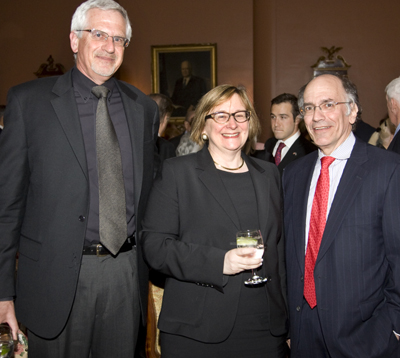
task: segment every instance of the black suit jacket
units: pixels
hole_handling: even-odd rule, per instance
[[[175,149],[176,150],[179,145],[181,139],[185,132],[184,130],[184,132],[170,139],[169,138],[169,142],[173,144]]]
[[[175,152],[175,148],[173,144],[164,138],[158,136],[156,144],[157,146],[158,152],[161,162],[165,160],[166,159],[171,158],[176,156]]]
[[[366,357],[387,358],[393,356],[400,345],[391,330],[400,331],[400,213],[399,209],[400,197],[400,156],[369,145],[357,139],[340,181],[326,224],[314,271],[318,312],[322,330],[331,357]],[[299,331],[305,328],[300,325],[301,308],[303,301],[305,253],[305,230],[307,202],[311,179],[319,153],[315,152],[294,162],[285,171],[283,177],[287,274],[292,356],[298,358]]]
[[[244,279],[241,274],[232,276],[222,275],[225,252],[236,247],[235,233],[240,230],[238,217],[228,194],[209,153],[205,146],[200,152],[164,161],[162,175],[156,179],[150,196],[143,226],[143,235],[141,243],[145,258],[150,267],[167,275],[162,309],[159,321],[160,331],[181,335],[205,342],[220,342],[227,338],[234,325],[240,294]],[[270,328],[273,335],[282,335],[286,333],[286,311],[285,296],[286,292],[281,213],[280,177],[276,167],[263,161],[242,155],[248,166],[257,198],[257,208],[262,235],[267,246],[264,256],[264,264],[260,270],[262,275],[271,279],[265,286],[268,298],[270,317]]]
[[[64,75],[32,81],[12,88],[9,93],[5,119],[7,125],[0,141],[0,234],[0,297],[16,296],[16,308],[17,318],[36,334],[50,339],[60,333],[66,322],[73,303],[80,267],[89,205],[89,187],[85,149],[70,71]],[[153,178],[153,160],[159,123],[157,105],[137,89],[129,84],[118,81],[117,85],[120,92],[127,119],[133,153],[136,229],[140,233],[142,218]],[[139,281],[142,311],[146,313],[147,285],[148,272],[139,248],[137,252]],[[18,249],[20,254],[16,291],[14,285],[15,255]]]
[[[393,138],[387,150],[390,151],[400,154],[400,130]]]
[[[293,161],[310,153],[318,149],[316,146],[300,135],[300,137],[295,141],[278,166],[278,168],[282,176],[284,168]],[[264,150],[257,154],[256,157],[270,162],[275,163],[275,159],[272,153],[275,146],[278,140],[274,136],[266,141]]]

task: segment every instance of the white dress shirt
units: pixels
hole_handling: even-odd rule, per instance
[[[333,152],[330,156],[335,158],[335,160],[329,167],[329,194],[327,210],[327,220],[329,215],[330,209],[333,201],[345,167],[353,149],[355,142],[355,135],[351,132],[347,139],[335,150]],[[305,232],[305,253],[307,248],[311,211],[315,192],[317,183],[321,169],[321,158],[325,156],[319,148],[318,153],[318,159],[315,166],[311,182],[307,205],[307,210]]]
[[[277,149],[279,145],[279,144],[283,142],[285,145],[281,152],[281,160],[283,160],[283,159],[288,152],[290,148],[294,143],[300,136],[301,134],[299,130],[296,133],[284,141],[280,140],[277,141],[276,145],[275,145],[272,153],[274,157],[275,157]]]

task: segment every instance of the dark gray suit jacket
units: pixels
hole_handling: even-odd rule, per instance
[[[66,75],[37,80],[16,86],[9,91],[7,109],[5,115],[7,126],[0,140],[0,297],[16,296],[16,308],[17,318],[36,334],[46,338],[52,338],[59,334],[66,323],[74,298],[80,267],[89,205],[89,188],[85,149],[70,71]],[[133,86],[117,81],[127,119],[133,152],[136,228],[140,232],[142,218],[153,178],[153,163],[158,126],[158,111],[155,103]],[[147,285],[148,272],[139,248],[137,253],[142,312],[146,313]],[[18,249],[20,255],[16,290],[14,284],[15,256]]]
[[[205,342],[220,342],[227,338],[234,325],[241,289],[244,284],[242,275],[227,276],[222,274],[225,252],[236,247],[236,232],[240,230],[238,217],[228,194],[209,153],[205,146],[200,152],[164,161],[162,175],[155,181],[149,200],[143,225],[143,235],[141,243],[146,260],[153,269],[167,275],[162,311],[159,320],[159,329],[165,332],[182,335]],[[242,154],[249,169],[257,199],[257,209],[260,227],[266,246],[261,274],[271,279],[266,285],[269,307],[271,332],[275,335],[282,335],[286,333],[286,278],[284,264],[281,209],[280,177],[275,165],[249,157]]]
[[[322,329],[330,355],[334,357],[366,357],[387,358],[393,356],[400,345],[391,330],[400,331],[400,184],[400,157],[357,139],[340,181],[327,221],[316,263],[314,274],[316,287],[317,307]],[[311,178],[319,153],[315,152],[296,161],[285,169],[283,177],[285,237],[289,310],[290,316],[292,357],[298,357],[299,330],[304,329],[300,324],[301,309],[303,301],[305,253],[305,229],[307,202]]]

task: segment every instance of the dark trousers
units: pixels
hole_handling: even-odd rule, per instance
[[[321,326],[317,307],[311,309],[307,302],[303,298],[303,303],[301,317],[301,326],[298,347],[291,347],[291,358],[310,358],[314,357],[323,358],[331,358],[331,357],[326,346]]]
[[[48,358],[52,357],[63,358],[120,358],[126,358],[133,357],[139,327],[140,313],[136,256],[136,252],[129,251],[121,254],[114,258],[110,255],[102,257],[87,255],[83,256],[76,295],[70,316],[65,327],[59,336],[51,340],[40,338],[29,330],[29,358]]]

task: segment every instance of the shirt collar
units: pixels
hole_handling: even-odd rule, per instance
[[[399,132],[400,128],[400,123],[396,128],[394,135],[394,136]]]
[[[347,139],[337,148],[332,152],[330,156],[340,160],[345,160],[349,159],[354,146],[356,140],[354,135],[352,131]],[[320,159],[326,155],[319,149],[318,151],[319,153],[318,155],[319,159]]]
[[[74,89],[78,92],[82,99],[85,103],[94,96],[91,92],[91,89],[98,84],[95,83],[81,72],[77,67],[74,67],[72,74],[73,85]],[[112,76],[110,79],[102,84],[110,90],[108,96],[109,100],[116,85],[115,80]]]
[[[300,136],[301,134],[299,130],[296,133],[284,141],[280,140],[279,139],[276,145],[278,146],[282,141],[286,146],[288,148],[290,148],[293,144]]]

